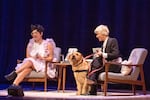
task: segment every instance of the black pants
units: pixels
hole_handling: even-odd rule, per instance
[[[105,71],[105,66],[104,68],[101,56],[100,58],[94,59],[92,63],[91,64],[91,71],[89,73],[93,71],[94,70],[99,69],[97,68],[101,68],[101,69],[93,73],[86,77],[89,79],[95,81],[99,80],[98,79],[99,74]],[[109,68],[109,72],[113,72],[118,73],[120,72],[121,67],[115,65],[111,65]],[[93,84],[95,85],[91,85],[90,95],[91,94],[96,94],[97,90],[97,85]]]

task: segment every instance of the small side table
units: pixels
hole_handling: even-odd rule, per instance
[[[70,63],[68,62],[54,62],[56,63],[53,62],[54,65],[58,67],[59,74],[58,75],[58,89],[57,87],[58,93],[61,87],[64,93],[65,88],[66,78],[66,67],[70,65]],[[63,79],[63,80],[62,81],[62,79]]]

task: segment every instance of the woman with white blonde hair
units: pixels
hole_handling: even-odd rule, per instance
[[[97,39],[101,42],[103,42],[103,44],[101,48],[103,49],[99,51],[96,51],[95,56],[96,56],[92,62],[91,63],[91,69],[92,69],[89,73],[89,75],[87,75],[88,84],[92,85],[91,86],[91,89],[89,93],[89,95],[96,95],[97,93],[97,84],[96,86],[98,75],[105,70],[104,67],[104,62],[106,61],[110,61],[120,58],[121,55],[120,54],[118,43],[117,39],[115,38],[113,38],[109,37],[109,30],[107,26],[108,25],[100,25],[96,27],[94,31],[95,34]],[[120,68],[115,66],[113,66],[109,68],[112,68],[108,70],[111,72],[120,72]],[[92,73],[93,72],[95,73]]]
[[[101,34],[103,34],[108,36],[109,34],[109,30],[107,26],[105,25],[99,25],[99,27],[98,25],[94,31],[94,33],[101,32]],[[103,32],[102,33],[102,31],[103,31]]]

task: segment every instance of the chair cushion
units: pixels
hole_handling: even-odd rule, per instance
[[[39,72],[33,71],[27,76],[25,77],[30,77],[34,78],[39,77],[40,78],[45,77],[45,73],[43,72]]]
[[[125,80],[136,80],[137,79],[134,75],[130,74],[132,75],[123,75],[122,73],[118,73],[108,72],[108,78],[114,79]],[[106,74],[107,73],[103,72],[98,76],[98,80],[103,81],[105,80]]]
[[[123,65],[121,68],[121,74],[126,75],[130,74],[132,70],[132,67],[131,66],[127,66]],[[131,60],[127,61],[128,60],[125,60],[121,63],[124,64],[128,64],[126,65],[131,64],[132,64]]]

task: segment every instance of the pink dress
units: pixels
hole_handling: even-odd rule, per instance
[[[28,51],[31,57],[27,58],[24,59],[22,63],[18,64],[17,64],[16,68],[17,70],[20,66],[21,67],[22,64],[29,60],[33,63],[34,67],[37,72],[44,72],[45,70],[45,61],[43,60],[33,58],[36,57],[37,54],[41,56],[42,57],[47,57],[49,54],[49,52],[47,48],[48,43],[51,43],[53,46],[53,48],[56,48],[55,41],[54,43],[53,39],[49,39],[43,40],[41,44],[39,44],[33,41],[35,40],[31,39],[30,40],[27,46],[27,47],[29,51]],[[49,64],[48,71],[47,73],[49,77],[54,78],[56,75],[56,68],[53,67],[52,64]]]

